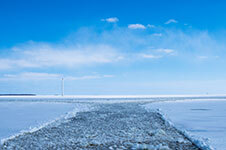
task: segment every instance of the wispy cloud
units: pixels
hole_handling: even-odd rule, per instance
[[[150,54],[141,54],[139,55],[143,58],[156,59],[162,58],[162,56]]]
[[[27,69],[46,69],[53,68],[57,70],[62,68],[71,70],[75,68],[81,68],[93,66],[124,63],[130,63],[131,65],[136,61],[142,58],[161,58],[171,56],[183,57],[184,61],[193,59],[197,62],[197,56],[205,55],[210,57],[220,55],[224,52],[226,45],[205,31],[200,31],[194,30],[187,32],[180,30],[172,29],[156,30],[161,33],[157,33],[149,30],[144,30],[144,32],[135,32],[131,29],[118,27],[111,30],[100,32],[90,31],[90,29],[86,31],[82,30],[79,34],[73,35],[72,39],[68,38],[64,41],[61,41],[57,44],[37,42],[30,42],[15,46],[7,51],[7,56],[2,57],[0,54],[0,70],[13,70],[15,69],[26,72]],[[129,26],[134,29],[145,29],[145,25],[133,24],[135,26]]]
[[[66,80],[85,80],[94,79],[107,78],[111,78],[115,76],[111,75],[93,75],[77,76],[65,76],[61,74],[46,73],[34,72],[22,72],[24,73],[14,74],[4,74],[1,78],[1,80],[7,80],[5,81],[12,80],[59,80],[63,77]]]
[[[174,55],[176,54],[175,50],[171,49],[166,49],[162,48],[160,49],[152,49],[146,52],[144,52],[137,55],[141,56],[143,58],[155,59],[159,59],[164,57]]]
[[[132,24],[128,25],[128,28],[131,29],[146,29],[146,27],[144,25],[140,24]]]
[[[13,62],[12,63],[10,59],[6,59],[2,58],[1,60],[0,58],[0,70],[4,70],[11,69],[14,63]]]
[[[33,44],[29,44],[17,47],[14,47],[12,52],[11,53],[12,57],[10,57],[6,59],[0,59],[1,66],[0,69],[23,68],[31,68],[52,67],[76,67],[84,65],[89,65],[109,63],[116,62],[123,58],[120,53],[119,53],[113,48],[107,45],[97,45],[75,46],[60,46],[48,44],[32,43]],[[15,54],[17,57],[13,57]]]
[[[58,79],[62,77],[62,75],[58,74],[46,73],[30,72],[23,72],[25,73],[15,74],[4,74],[2,78],[0,79],[9,80],[35,80],[33,79],[38,80],[36,79],[41,80],[57,79]]]
[[[166,20],[165,24],[178,23],[178,21],[174,19],[171,19],[167,21]]]
[[[159,52],[169,54],[175,53],[175,50],[171,49],[158,49],[155,51]]]
[[[207,56],[197,56],[198,59],[202,59],[202,60],[210,58]]]
[[[104,78],[109,78],[116,77],[114,75],[103,75]]]
[[[120,20],[116,17],[110,17],[112,18],[101,19],[101,21],[105,21],[111,23],[115,23],[119,21]]]
[[[90,75],[86,76],[82,76],[78,77],[68,76],[64,78],[67,80],[78,80],[93,79],[107,78],[111,78],[115,76],[112,75]]]

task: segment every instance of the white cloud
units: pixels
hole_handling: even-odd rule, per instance
[[[101,21],[105,21],[111,23],[115,23],[119,21],[120,20],[116,17],[110,17],[112,18],[101,19]]]
[[[25,73],[15,74],[4,74],[2,78],[1,76],[1,80],[59,80],[63,77],[66,80],[80,80],[93,79],[108,78],[115,77],[112,75],[88,75],[76,77],[77,76],[65,76],[61,74],[44,73],[34,72],[23,72]]]
[[[11,69],[12,65],[12,62],[8,59],[0,59],[0,70],[2,70]]]
[[[168,54],[171,54],[175,52],[173,49],[158,49],[155,51],[164,53]]]
[[[206,31],[198,31],[194,30],[190,32],[185,32],[181,30],[172,29],[161,30],[161,33],[145,32],[145,34],[141,34],[137,32],[133,32],[129,29],[119,27],[110,31],[105,31],[101,33],[91,30],[82,30],[79,34],[73,35],[72,39],[67,39],[64,41],[60,41],[60,44],[40,43],[26,43],[7,50],[7,55],[0,55],[0,70],[12,70],[17,69],[17,71],[27,71],[31,69],[34,71],[40,71],[38,69],[51,69],[60,70],[63,68],[73,71],[74,68],[79,69],[88,66],[93,66],[116,63],[128,63],[132,64],[141,58],[160,58],[174,55],[178,53],[182,57],[184,61],[191,59],[196,60],[200,54],[205,54],[211,58],[214,56],[224,54],[222,53],[225,49],[225,43],[224,43],[212,36]],[[146,54],[141,57],[138,53],[142,53]],[[157,38],[154,36],[161,36],[161,38]],[[155,49],[160,48],[162,49]]]
[[[167,56],[171,56],[176,54],[175,50],[171,49],[162,49],[164,48],[160,49],[152,49],[152,48],[149,50],[147,50],[142,53],[138,53],[137,55],[140,59],[140,57],[143,58],[155,59],[159,59],[164,57]]]
[[[106,45],[97,45],[75,46],[53,46],[49,44],[32,44],[30,45],[26,45],[19,47],[17,47],[13,48],[13,50],[12,55],[16,55],[17,57],[16,58],[12,57],[8,57],[7,59],[1,59],[0,57],[0,68],[1,70],[5,69],[20,68],[31,68],[54,67],[77,67],[85,65],[103,64],[116,62],[123,59],[123,56],[116,51],[115,49],[110,46]]]
[[[174,23],[178,23],[178,21],[174,19],[171,19],[166,22],[164,23],[167,24]]]
[[[101,76],[97,75],[89,75],[87,76],[74,77],[72,76],[65,77],[66,80],[81,80],[92,79],[96,79],[103,78]]]
[[[112,75],[89,75],[87,76],[74,77],[72,76],[65,77],[66,80],[78,80],[93,79],[107,78],[111,78],[115,76]]]
[[[115,76],[113,75],[103,75],[103,77],[107,78],[111,78]]]
[[[45,73],[29,72],[24,72],[26,73],[14,74],[7,74],[3,75],[3,79],[10,80],[35,80],[33,79],[38,80],[36,79],[41,80],[58,79],[62,77],[62,75],[58,74]]]
[[[158,59],[162,57],[163,56],[149,54],[140,54],[141,57],[145,58],[154,59]]]
[[[27,61],[29,60],[23,59],[15,59],[11,58],[13,59],[8,58],[6,59],[1,59],[0,57],[0,65],[1,63],[0,68],[0,70],[6,70],[18,67],[25,68],[32,68],[39,67],[39,64],[37,64]]]
[[[128,28],[131,29],[146,29],[146,27],[144,25],[140,24],[132,24],[128,25]]]

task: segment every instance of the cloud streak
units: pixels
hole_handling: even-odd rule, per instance
[[[172,54],[175,53],[175,50],[171,49],[158,49],[155,51],[162,53],[168,54]]]
[[[11,69],[16,67],[23,68],[31,68],[54,67],[63,67],[70,68],[82,66],[87,65],[91,65],[111,63],[119,61],[122,57],[120,53],[119,53],[113,48],[107,45],[97,45],[75,46],[59,46],[48,44],[33,43],[31,44],[25,45],[18,47],[14,47],[10,57],[6,59],[0,59],[1,66],[0,69]]]
[[[143,58],[154,59],[158,59],[162,58],[166,56],[170,56],[175,55],[176,51],[172,49],[166,49],[162,48],[160,49],[152,49],[146,52],[138,54],[140,56]]]
[[[162,56],[150,54],[141,54],[139,55],[143,58],[153,59],[157,59],[162,58]]]
[[[171,19],[167,21],[166,20],[165,24],[178,23],[178,21],[174,19]]]
[[[119,21],[120,20],[116,17],[110,17],[112,18],[101,19],[101,21],[112,23],[115,23]]]
[[[146,29],[146,27],[144,25],[140,24],[132,24],[128,25],[128,28],[131,29]]]
[[[2,79],[7,80],[31,80],[35,79],[42,80],[57,79],[61,78],[63,76],[59,74],[46,73],[30,72],[23,72],[25,73],[15,74],[4,74]]]
[[[107,78],[111,78],[115,76],[111,75],[93,75],[77,76],[65,76],[61,74],[46,73],[40,72],[22,72],[24,73],[14,74],[4,74],[1,78],[1,80],[7,81],[12,80],[59,80],[63,77],[66,80],[87,80],[96,79]]]

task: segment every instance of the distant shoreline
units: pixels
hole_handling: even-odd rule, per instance
[[[21,97],[32,96],[36,98],[74,98],[85,99],[89,98],[94,99],[104,99],[108,98],[115,99],[129,99],[140,98],[144,99],[155,98],[190,98],[194,99],[199,98],[225,98],[226,100],[226,94],[222,94],[208,95],[63,95],[65,96],[59,95],[46,95],[28,94],[0,94],[0,97]]]
[[[0,96],[36,96],[36,94],[0,94]]]

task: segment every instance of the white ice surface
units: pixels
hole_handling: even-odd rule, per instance
[[[3,99],[7,98],[8,99],[32,99],[30,98],[37,99],[43,99],[41,98],[47,99],[51,98],[58,99],[79,98],[84,99],[89,98],[96,99],[112,98],[110,99],[119,98],[172,98],[177,97],[181,98],[186,97],[194,97],[198,98],[203,97],[226,97],[226,94],[220,94],[216,95],[66,95],[62,97],[63,96],[57,95],[59,96],[51,95],[45,95],[27,96],[0,96],[0,100]]]
[[[207,101],[201,100],[202,101],[196,100],[187,100],[185,101],[163,102],[146,104],[145,106],[147,110],[154,109],[160,109],[174,124],[177,128],[184,130],[184,129],[191,135],[198,139],[201,137],[202,138],[207,138],[209,139],[209,143],[210,145],[218,150],[225,150],[226,148],[226,100],[205,100]]]
[[[32,128],[37,127],[45,123],[55,119],[62,115],[66,115],[67,112],[71,111],[75,108],[75,104],[65,103],[58,103],[38,102],[0,102],[0,140],[8,137],[18,133],[24,130],[28,130]]]

